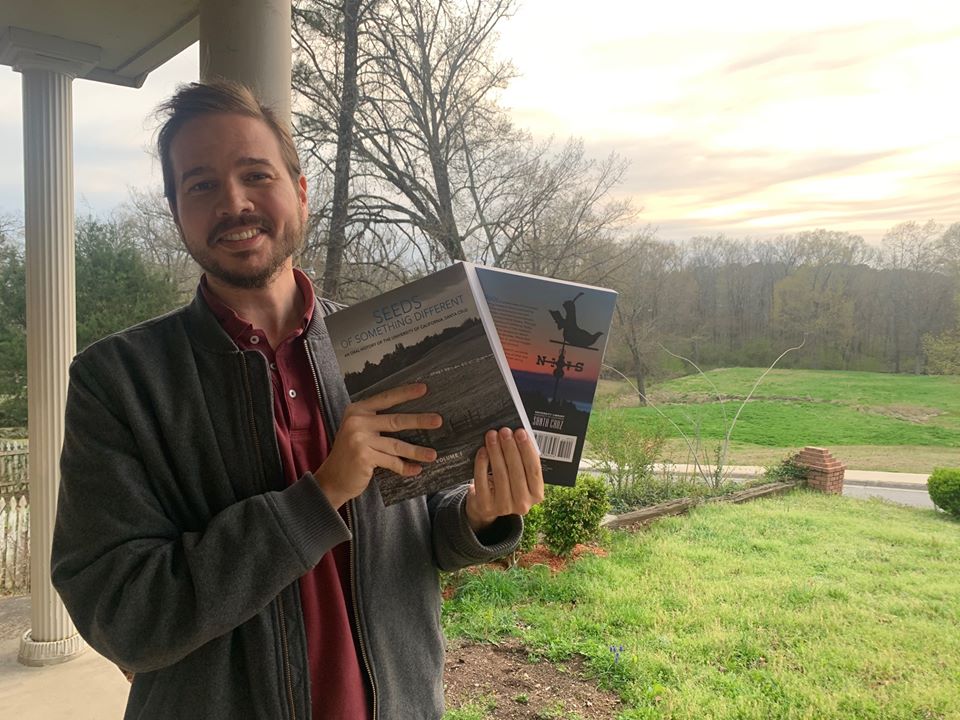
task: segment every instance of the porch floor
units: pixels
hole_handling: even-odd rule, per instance
[[[65,663],[41,668],[27,667],[17,661],[20,638],[30,626],[30,596],[0,597],[0,703],[4,716],[24,720],[116,720],[123,716],[129,684],[116,667],[89,648],[79,657]]]

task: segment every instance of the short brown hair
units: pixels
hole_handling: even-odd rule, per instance
[[[164,193],[171,207],[176,210],[176,187],[170,151],[173,140],[185,124],[191,120],[207,114],[237,114],[262,120],[270,129],[278,140],[282,157],[295,184],[300,180],[301,164],[290,132],[270,108],[261,103],[249,87],[236,81],[219,79],[200,83],[191,83],[179,86],[172,97],[159,105],[156,112],[158,118],[164,118],[157,136],[157,147],[162,169]]]

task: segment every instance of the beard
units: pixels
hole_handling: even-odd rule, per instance
[[[208,236],[208,242],[200,247],[193,247],[188,243],[184,243],[190,255],[207,274],[229,285],[239,289],[263,289],[274,278],[283,264],[303,245],[304,223],[298,219],[296,226],[287,225],[283,233],[276,237],[274,225],[266,218],[258,215],[243,215],[235,219],[224,221],[218,224]],[[214,245],[216,237],[234,228],[245,226],[258,226],[274,240],[270,245],[270,254],[265,264],[241,269],[232,269],[224,266],[208,249]]]

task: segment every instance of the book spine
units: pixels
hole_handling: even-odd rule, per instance
[[[478,312],[506,385],[512,397],[525,431],[530,439],[540,452],[534,431],[531,426],[522,400],[515,384],[512,371],[509,365],[502,347],[499,335],[488,307],[485,295],[473,264],[462,260],[461,264],[464,270],[465,276],[476,302]]]

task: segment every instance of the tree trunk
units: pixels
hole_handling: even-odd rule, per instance
[[[337,145],[334,174],[334,183],[330,227],[322,285],[322,293],[326,298],[337,299],[343,256],[346,243],[346,228],[348,221],[351,155],[353,148],[353,127],[358,98],[357,71],[359,12],[360,0],[343,0],[344,44],[343,85],[337,125]]]
[[[444,248],[451,262],[466,259],[453,210],[453,201],[447,165],[441,158],[441,152],[437,142],[431,138],[430,157],[439,206],[440,236],[437,238]]]
[[[638,400],[640,406],[647,406],[645,379],[645,373],[643,369],[639,368],[635,371],[635,376],[638,392]]]

